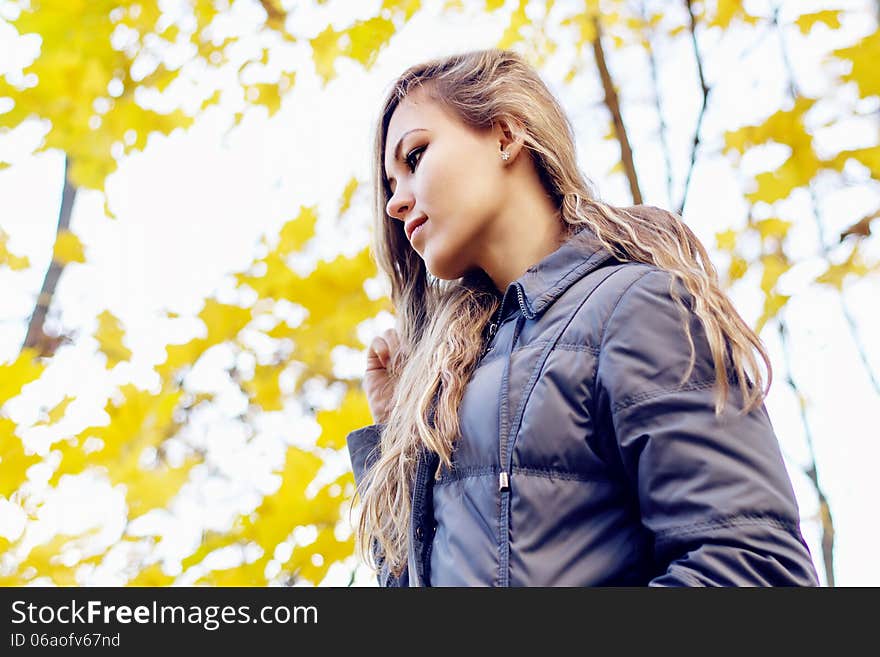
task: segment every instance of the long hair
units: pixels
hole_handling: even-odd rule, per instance
[[[674,290],[677,279],[693,297],[693,309],[705,329],[716,372],[716,413],[720,414],[728,395],[729,372],[735,372],[747,412],[764,400],[772,375],[769,358],[758,337],[741,318],[719,284],[717,274],[702,244],[677,214],[659,210],[649,219],[601,202],[578,167],[573,129],[561,106],[532,66],[511,50],[489,49],[466,52],[428,61],[405,70],[385,98],[375,129],[372,177],[375,203],[371,248],[379,266],[390,277],[392,304],[396,311],[401,347],[389,365],[389,375],[397,382],[390,412],[381,434],[378,454],[357,486],[362,508],[356,528],[358,554],[375,569],[384,561],[392,574],[399,577],[407,561],[411,490],[420,449],[429,449],[439,455],[441,467],[450,468],[454,441],[459,434],[459,405],[484,345],[484,328],[502,301],[487,274],[477,269],[455,280],[440,280],[427,272],[424,262],[407,240],[400,221],[391,220],[385,210],[392,194],[382,166],[388,127],[393,112],[410,91],[419,88],[473,129],[486,130],[502,118],[524,127],[524,155],[531,157],[546,191],[554,201],[567,234],[586,228],[619,260],[652,264],[672,274],[672,294],[681,311],[692,354],[685,381],[693,370],[695,355],[685,304]],[[767,367],[767,390],[753,351],[757,350]]]

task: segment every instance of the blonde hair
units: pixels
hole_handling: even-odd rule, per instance
[[[741,318],[719,284],[717,274],[701,242],[677,215],[659,210],[650,220],[601,202],[578,167],[572,127],[564,111],[532,66],[511,50],[488,49],[455,54],[410,67],[396,80],[383,105],[375,131],[373,169],[375,220],[371,247],[378,264],[390,277],[392,302],[397,314],[401,347],[388,368],[396,383],[392,409],[382,431],[378,455],[357,486],[362,508],[356,529],[358,554],[376,569],[386,559],[391,573],[398,577],[406,564],[411,492],[419,450],[424,447],[439,455],[441,466],[450,467],[453,444],[459,434],[458,413],[463,393],[484,347],[484,328],[502,301],[490,278],[478,268],[455,280],[441,280],[431,275],[403,232],[403,223],[389,218],[385,211],[391,195],[383,164],[389,119],[403,98],[417,87],[471,128],[487,131],[495,121],[508,120],[524,127],[524,153],[532,157],[544,187],[558,208],[566,234],[587,227],[618,260],[650,263],[672,274],[672,294],[682,312],[692,357],[684,380],[690,376],[696,358],[684,303],[674,290],[677,279],[694,298],[693,309],[704,326],[716,370],[716,413],[720,415],[728,395],[728,365],[735,372],[747,412],[762,402],[772,376],[770,361],[758,337]],[[768,383],[765,390],[754,351],[759,353],[767,367]]]

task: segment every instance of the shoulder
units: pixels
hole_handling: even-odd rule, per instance
[[[615,379],[625,382],[640,381],[638,386],[653,389],[677,389],[686,378],[689,386],[706,387],[715,382],[715,364],[703,324],[694,310],[694,298],[681,281],[670,272],[652,265],[637,265],[609,278],[608,282],[618,278],[606,291],[607,297],[602,306],[602,324],[596,346],[599,357],[597,372],[598,378]]]
[[[624,262],[614,260],[591,272],[581,280],[572,292],[570,303],[580,303],[573,320],[585,340],[598,349],[603,343],[610,323],[622,311],[630,317],[633,313],[650,311],[650,305],[667,305],[673,301],[669,291],[673,278],[670,273],[654,265],[637,262]],[[652,298],[654,303],[645,305],[646,298]]]

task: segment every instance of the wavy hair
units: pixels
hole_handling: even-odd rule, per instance
[[[671,293],[681,310],[692,357],[684,380],[692,373],[695,355],[686,306],[674,289],[678,279],[693,298],[693,309],[705,329],[716,372],[715,414],[722,413],[734,372],[741,391],[746,413],[764,400],[772,378],[770,360],[759,338],[741,318],[719,284],[717,273],[700,241],[677,214],[659,210],[650,219],[602,202],[578,167],[573,129],[566,115],[535,69],[515,52],[489,48],[438,58],[410,67],[401,74],[384,100],[375,129],[372,174],[375,207],[371,246],[379,267],[389,276],[401,347],[389,365],[389,375],[396,381],[391,410],[382,427],[378,453],[357,486],[362,509],[356,526],[357,554],[376,570],[386,561],[391,574],[399,576],[406,564],[412,484],[421,448],[438,453],[441,467],[450,468],[453,444],[459,434],[459,407],[465,388],[482,354],[486,326],[502,301],[489,276],[477,269],[455,280],[441,280],[428,273],[423,260],[406,239],[402,222],[391,220],[386,211],[391,192],[382,161],[390,118],[402,100],[417,87],[474,130],[487,130],[502,118],[524,128],[524,155],[532,158],[544,187],[559,211],[564,235],[586,229],[619,260],[647,263],[671,273]],[[768,372],[765,389],[754,351],[761,356]]]

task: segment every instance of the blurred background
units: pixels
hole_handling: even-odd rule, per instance
[[[680,213],[707,247],[736,305],[770,350],[775,372],[767,404],[800,505],[803,529],[823,585],[880,586],[877,464],[880,459],[880,244],[880,1],[566,0],[162,0],[0,0],[0,583],[7,585],[134,585],[375,586],[375,576],[353,557],[354,488],[344,436],[372,421],[360,384],[369,340],[393,323],[387,285],[369,256],[371,138],[381,99],[404,68],[431,57],[486,47],[512,48],[532,62],[568,112],[577,136],[581,167],[609,204],[654,204]]]

